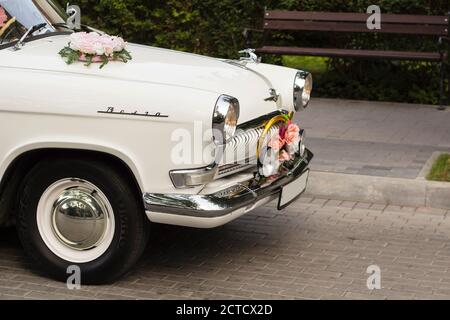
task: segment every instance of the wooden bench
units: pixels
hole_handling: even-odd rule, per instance
[[[244,29],[244,35],[247,47],[251,48],[252,32],[263,32],[263,45],[256,49],[256,53],[263,54],[286,55],[313,56],[340,58],[387,59],[398,60],[427,61],[440,63],[440,109],[444,109],[445,64],[448,58],[448,45],[450,41],[450,15],[444,16],[381,14],[381,29],[368,29],[367,20],[370,15],[363,13],[306,12],[294,11],[266,11],[264,16],[263,29]],[[359,33],[383,33],[407,35],[435,36],[440,48],[434,52],[368,50],[358,49],[323,48],[291,46],[275,46],[268,43],[268,34],[273,31],[291,31]]]

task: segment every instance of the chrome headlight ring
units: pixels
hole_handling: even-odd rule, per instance
[[[302,128],[299,134],[300,138],[299,147],[299,156],[303,158],[305,156],[306,148],[305,140],[306,136],[304,128],[303,130]]]
[[[293,92],[294,106],[295,110],[298,111],[307,107],[309,103],[311,95],[313,85],[313,81],[311,73],[303,71],[299,71],[296,75],[294,82],[294,88]]]
[[[232,139],[235,133],[240,113],[240,107],[239,102],[236,98],[226,95],[221,95],[217,101],[216,104],[213,115],[212,125],[214,142],[218,145],[224,145],[231,139]]]

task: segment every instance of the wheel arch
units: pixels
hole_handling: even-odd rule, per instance
[[[10,159],[4,167],[0,182],[0,226],[6,226],[14,224],[14,217],[16,210],[20,185],[26,175],[38,161],[48,158],[82,158],[100,160],[115,166],[127,180],[139,196],[143,194],[142,184],[136,167],[132,161],[122,153],[112,150],[105,150],[105,148],[91,148],[72,146],[68,147],[50,146],[31,146],[27,148],[21,148],[11,153],[7,159]]]

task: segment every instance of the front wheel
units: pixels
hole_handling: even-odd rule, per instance
[[[95,160],[71,159],[41,161],[31,170],[24,181],[20,201],[17,226],[20,238],[25,250],[37,263],[42,269],[56,279],[64,281],[68,278],[68,268],[72,266],[80,267],[81,284],[97,284],[111,282],[125,273],[134,265],[141,255],[146,245],[148,237],[148,225],[140,198],[128,180],[124,178],[114,166]]]

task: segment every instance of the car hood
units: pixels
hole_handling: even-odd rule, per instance
[[[171,86],[178,87],[192,88],[193,90],[213,92],[218,95],[226,94],[237,98],[241,105],[241,123],[274,111],[280,108],[275,101],[265,101],[270,95],[270,89],[274,87],[270,80],[260,72],[221,60],[214,58],[164,49],[134,44],[129,44],[127,49],[132,54],[133,60],[128,63],[111,63],[100,70],[98,63],[86,68],[81,62],[68,66],[57,53],[68,43],[68,35],[56,35],[28,43],[19,51],[13,52],[7,49],[0,51],[0,65],[27,69],[84,75],[105,78],[112,78],[127,81],[137,81]]]

